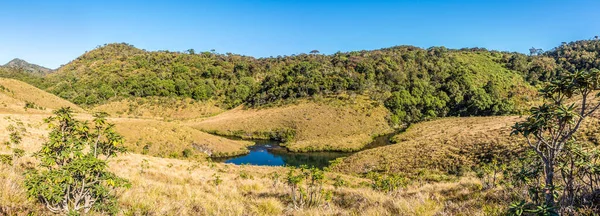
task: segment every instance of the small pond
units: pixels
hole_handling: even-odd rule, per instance
[[[329,167],[330,161],[335,160],[336,158],[349,156],[354,153],[342,152],[307,152],[305,153],[288,151],[285,147],[280,146],[280,142],[269,140],[252,140],[256,144],[247,148],[250,150],[249,154],[225,158],[216,158],[215,161],[240,165],[245,164],[267,166],[295,166],[297,167],[303,165],[313,166],[319,168]],[[366,146],[363,150],[391,144],[389,140],[393,134],[378,137],[371,143]]]

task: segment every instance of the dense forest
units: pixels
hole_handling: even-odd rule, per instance
[[[411,46],[401,46],[369,51],[340,52],[330,55],[319,54],[316,50],[308,54],[262,58],[256,58],[228,53],[203,52],[197,53],[193,50],[182,52],[156,51],[151,52],[139,49],[124,43],[104,45],[88,52],[60,68],[54,73],[43,77],[13,70],[0,72],[0,76],[14,78],[30,83],[80,105],[91,106],[118,99],[130,97],[175,97],[217,101],[223,108],[232,108],[242,104],[250,106],[267,106],[302,98],[330,97],[342,94],[353,95],[367,95],[372,99],[385,105],[393,114],[390,119],[394,123],[411,123],[435,117],[515,114],[525,110],[536,94],[535,87],[556,74],[599,67],[600,42],[596,40],[586,40],[563,44],[550,51],[535,55],[494,51],[478,48],[456,50],[439,47],[424,49]]]

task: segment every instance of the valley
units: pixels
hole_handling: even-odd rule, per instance
[[[584,40],[570,43],[539,55],[492,51],[479,48],[449,49],[442,47],[422,48],[407,46],[324,55],[310,54],[265,58],[257,58],[233,54],[148,51],[124,43],[101,45],[52,72],[38,73],[23,69],[0,69],[0,135],[2,162],[0,166],[0,214],[10,215],[47,214],[46,207],[27,194],[26,180],[34,169],[46,163],[33,154],[50,145],[66,143],[70,138],[59,139],[56,121],[44,120],[70,107],[72,118],[83,122],[75,129],[83,131],[91,128],[92,136],[102,130],[97,125],[106,122],[111,135],[99,140],[113,140],[108,146],[123,147],[128,151],[106,160],[107,169],[116,176],[127,180],[127,187],[115,189],[114,203],[118,215],[501,215],[514,211],[515,202],[529,203],[524,208],[535,206],[528,191],[543,192],[536,183],[541,180],[540,163],[527,138],[515,132],[518,124],[539,123],[528,117],[550,108],[535,108],[548,102],[551,77],[570,77],[574,68],[587,72],[572,83],[583,83],[584,78],[594,77],[600,55],[600,40]],[[574,165],[595,158],[600,134],[597,115],[594,109],[572,134],[574,142],[565,151],[579,151],[580,158],[558,158]],[[587,90],[570,91],[560,102],[577,104],[557,108],[559,114],[577,112],[577,107],[598,106],[597,97],[590,93],[600,89],[594,81]],[[597,211],[585,202],[576,207],[580,214]],[[584,115],[578,114],[558,123],[566,125]],[[594,53],[595,58],[581,57],[580,53]],[[109,116],[99,120],[97,112],[105,113]],[[94,212],[99,215],[109,214],[107,209]],[[73,160],[83,157],[73,153]]]

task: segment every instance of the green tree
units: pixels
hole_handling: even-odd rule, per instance
[[[72,110],[68,108],[62,108],[54,112],[55,116],[45,119],[51,128],[49,139],[34,156],[41,161],[37,168],[27,172],[25,184],[30,197],[36,199],[44,205],[53,213],[70,214],[86,213],[92,210],[109,213],[116,213],[116,198],[114,192],[116,188],[129,186],[128,181],[107,171],[107,165],[110,158],[126,151],[123,146],[124,138],[113,130],[115,126],[106,122],[107,113],[95,113],[93,122],[81,121],[74,119]]]
[[[514,124],[512,134],[518,134],[525,137],[530,147],[536,152],[538,157],[542,160],[544,168],[544,180],[545,186],[544,190],[545,208],[556,209],[555,202],[555,170],[558,160],[571,152],[566,150],[573,141],[573,136],[579,129],[583,121],[593,113],[600,107],[600,103],[594,96],[594,91],[600,90],[600,71],[596,70],[589,71],[579,71],[574,73],[566,74],[557,77],[539,92],[548,101],[544,104],[531,109],[531,114],[525,121]],[[574,99],[578,100],[575,102],[570,102]]]

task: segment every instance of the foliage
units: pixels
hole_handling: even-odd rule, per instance
[[[367,174],[367,178],[371,179],[372,180],[371,187],[375,190],[386,192],[391,193],[389,192],[394,192],[401,188],[403,188],[407,186],[409,182],[409,179],[405,177],[401,176],[397,174],[382,174],[375,172],[371,172]]]
[[[126,44],[108,44],[85,54],[42,79],[13,74],[8,76],[26,81],[80,105],[96,105],[112,99],[126,97],[149,97],[153,96],[218,101],[223,108],[230,108],[246,103],[255,106],[272,105],[301,98],[309,98],[335,96],[343,93],[367,95],[385,105],[393,114],[390,119],[393,123],[408,123],[450,115],[484,115],[516,113],[520,112],[520,106],[532,92],[519,74],[525,74],[528,67],[509,67],[503,62],[514,56],[525,56],[521,54],[489,51],[483,49],[463,50],[453,50],[440,47],[425,49],[409,46],[402,46],[370,51],[339,53],[328,55],[305,54],[255,59],[251,57],[229,54],[156,51],[147,52]]]
[[[309,168],[305,165],[300,167],[298,173],[295,167],[290,167],[285,181],[290,188],[290,197],[295,208],[314,207],[324,204],[325,201],[330,200],[331,193],[323,189],[323,185],[325,178],[324,172],[316,167]]]
[[[100,113],[94,115],[93,123],[79,121],[73,118],[73,114],[71,108],[62,108],[55,111],[53,116],[46,119],[51,129],[49,139],[35,155],[40,162],[37,168],[27,172],[25,183],[29,196],[39,201],[49,210],[55,213],[88,213],[91,209],[99,212],[116,213],[116,206],[115,189],[128,185],[127,181],[106,170],[108,159],[126,151],[122,146],[124,141],[122,137],[114,131],[114,125],[107,123],[106,114]]]
[[[24,150],[23,150],[18,147],[21,143],[23,138],[21,132],[17,128],[12,125],[8,125],[7,129],[10,133],[9,136],[9,141],[8,141],[4,143],[12,152],[12,154],[0,154],[0,164],[15,165],[17,161],[17,159],[22,157],[23,155],[24,157]]]
[[[40,106],[33,102],[27,101],[26,100],[24,108],[25,110],[30,109],[34,109],[45,110],[45,108]]]
[[[580,71],[559,75],[539,92],[548,100],[545,104],[532,108],[530,116],[525,120],[514,125],[512,134],[517,134],[525,137],[529,145],[536,153],[542,162],[544,171],[543,178],[545,206],[553,211],[557,211],[560,205],[561,211],[565,211],[574,205],[574,199],[580,188],[575,188],[574,182],[578,180],[575,170],[575,160],[581,163],[589,164],[594,157],[575,157],[582,154],[572,151],[576,142],[574,135],[580,129],[582,122],[600,108],[600,102],[595,98],[600,95],[594,95],[596,91],[600,89],[600,70],[593,69],[589,71]],[[558,168],[562,178],[565,182],[563,195],[559,198],[559,206],[555,205],[555,197],[558,190],[555,179],[560,178],[555,174]],[[589,181],[594,181],[596,172],[592,170],[582,170],[589,175]],[[569,167],[567,173],[560,168]],[[576,98],[578,103],[568,102]],[[571,166],[564,166],[565,162]],[[595,189],[592,184],[590,190]]]

